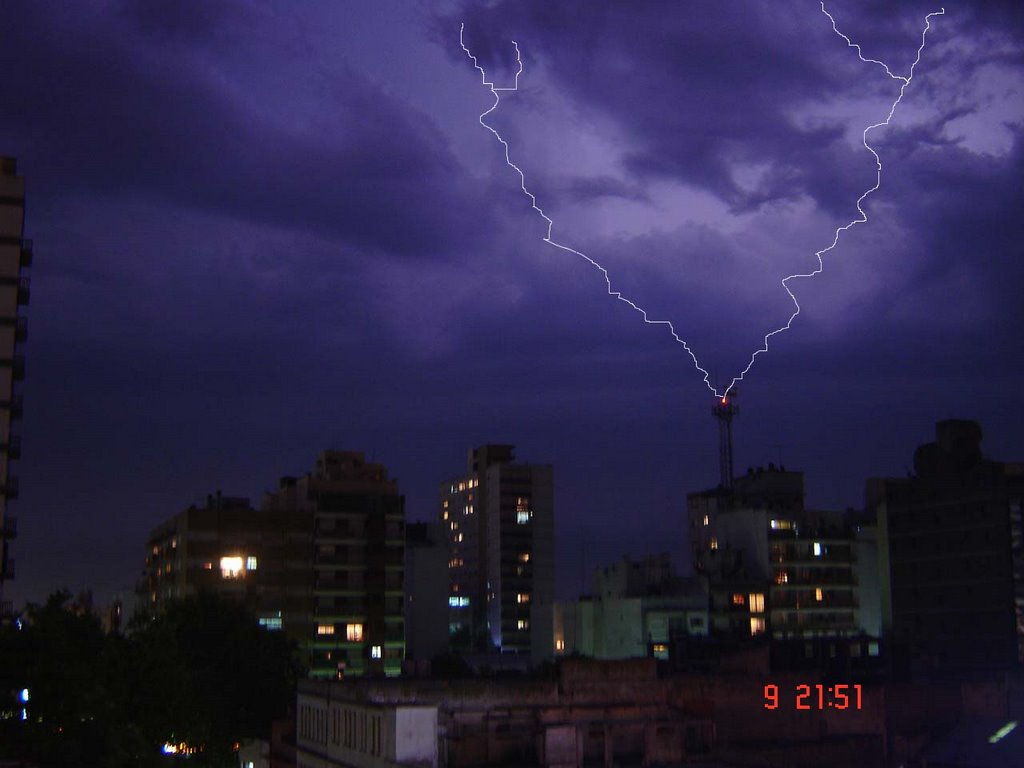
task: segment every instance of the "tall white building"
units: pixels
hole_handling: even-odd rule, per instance
[[[549,652],[554,588],[554,510],[552,465],[517,464],[511,445],[486,445],[469,451],[466,473],[441,485],[441,523],[447,534],[449,549],[449,628],[454,646],[483,651],[495,649],[504,653],[531,653],[536,657]]]

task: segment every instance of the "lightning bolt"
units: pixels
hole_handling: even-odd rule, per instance
[[[862,62],[881,66],[889,77],[901,83],[898,95],[889,108],[885,120],[868,126],[862,131],[862,145],[874,156],[876,167],[876,179],[874,185],[861,194],[855,203],[859,216],[836,228],[831,244],[814,253],[819,266],[809,273],[789,275],[780,281],[795,308],[785,324],[765,334],[762,346],[753,352],[747,365],[721,393],[710,381],[710,373],[700,365],[698,358],[689,345],[676,331],[671,321],[650,318],[648,312],[613,287],[608,270],[588,255],[553,239],[552,234],[554,222],[537,203],[537,197],[527,189],[524,172],[511,160],[509,143],[484,119],[498,108],[502,92],[517,92],[523,67],[518,41],[513,40],[518,68],[511,87],[499,87],[487,79],[487,73],[466,45],[464,39],[464,23],[460,25],[460,45],[481,75],[482,84],[489,89],[494,98],[493,105],[479,116],[478,122],[495,136],[504,148],[505,161],[519,176],[523,193],[530,199],[531,206],[547,224],[547,232],[542,241],[554,247],[582,258],[603,274],[609,295],[621,301],[640,314],[646,324],[666,326],[675,341],[681,345],[689,355],[697,371],[703,374],[703,382],[714,395],[724,401],[727,396],[752,368],[757,356],[768,351],[771,338],[788,330],[801,311],[798,301],[788,284],[791,280],[812,278],[824,270],[823,255],[836,248],[842,233],[869,220],[861,205],[868,197],[880,188],[882,167],[880,156],[868,140],[868,134],[875,129],[889,126],[895,112],[912,80],[914,71],[922,56],[932,17],[945,14],[944,8],[926,15],[917,54],[906,76],[894,74],[885,62],[864,56],[861,47],[838,29],[835,19],[821,2],[821,11],[829,20],[835,33],[854,49]]]

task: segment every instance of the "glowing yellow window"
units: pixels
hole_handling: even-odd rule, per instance
[[[346,639],[350,642],[362,642],[363,638],[363,623],[351,623],[346,625]]]
[[[335,627],[331,624],[320,624],[317,628],[317,634],[320,636],[324,636],[333,635],[335,631]]]
[[[519,604],[526,604],[530,602],[530,593],[517,593],[516,598],[516,602]]]
[[[746,604],[746,600],[744,595],[740,593],[734,593],[732,596],[732,604],[739,606]]]
[[[815,597],[816,601],[822,601],[823,599],[823,591],[820,587],[815,589]]]
[[[764,593],[749,593],[749,609],[751,613],[759,613],[764,612]]]

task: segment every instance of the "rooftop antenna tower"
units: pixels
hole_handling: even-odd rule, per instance
[[[712,414],[719,423],[720,437],[719,455],[720,463],[720,486],[731,491],[733,487],[733,457],[732,424],[733,418],[738,412],[738,407],[734,404],[737,390],[733,389],[717,399],[712,409]]]

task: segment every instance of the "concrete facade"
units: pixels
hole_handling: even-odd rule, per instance
[[[27,270],[32,264],[32,242],[23,238],[25,203],[24,179],[17,175],[16,160],[0,156],[0,618],[10,613],[10,604],[3,599],[3,585],[15,576],[15,562],[10,553],[10,543],[17,535],[16,519],[9,514],[9,503],[18,497],[18,480],[11,470],[11,462],[20,457],[21,441],[14,427],[22,414],[22,401],[17,384],[24,379],[25,368],[22,346],[27,337],[27,321],[23,308],[28,304],[30,288]]]
[[[885,634],[906,647],[911,655],[929,667],[974,668],[1017,666],[1024,657],[1024,524],[1021,511],[1024,500],[1024,464],[993,461],[982,457],[980,425],[970,421],[948,420],[936,424],[936,441],[917,447],[914,458],[914,476],[899,479],[879,478],[866,482],[866,506],[877,516],[883,601],[882,621]]]
[[[448,548],[443,529],[436,523],[409,523],[406,528],[405,571],[405,626],[406,660],[418,662],[427,662],[448,650]]]
[[[465,638],[465,648],[481,651],[495,650],[505,653],[532,654],[540,659],[549,654],[554,590],[554,515],[553,468],[549,465],[516,464],[512,445],[486,445],[469,451],[466,475],[441,484],[440,522],[447,534],[449,549],[449,627],[454,639]]]

